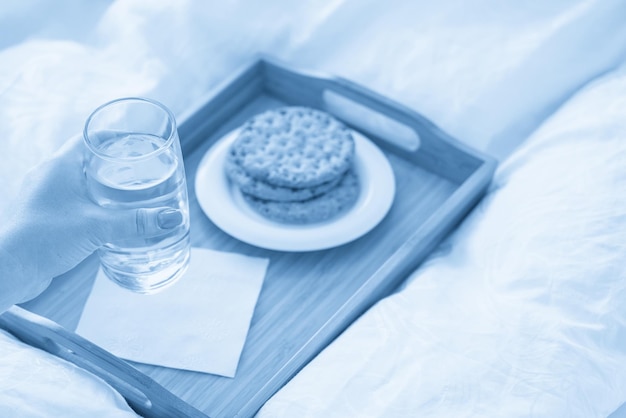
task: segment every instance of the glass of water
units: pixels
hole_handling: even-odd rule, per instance
[[[84,130],[84,140],[89,151],[85,161],[85,172],[88,188],[94,201],[102,206],[121,210],[143,208],[168,208],[181,214],[183,219],[182,223],[158,236],[139,236],[105,244],[99,251],[101,266],[107,276],[122,287],[141,293],[152,293],[174,282],[182,276],[188,265],[190,254],[188,197],[182,154],[175,120],[171,112],[163,105],[155,101],[142,98],[123,98],[106,103],[95,110],[87,119]]]

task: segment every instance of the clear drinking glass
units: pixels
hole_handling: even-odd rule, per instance
[[[188,196],[182,155],[175,120],[171,112],[163,105],[155,101],[142,98],[121,98],[98,107],[87,119],[84,130],[84,140],[89,150],[84,166],[88,188],[94,201],[101,206],[118,209],[157,208],[169,208],[180,212],[184,218],[182,224],[157,236],[141,236],[105,244],[99,251],[102,269],[108,277],[121,286],[140,293],[152,293],[174,282],[181,277],[188,265],[190,253]]]

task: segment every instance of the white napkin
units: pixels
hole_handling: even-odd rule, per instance
[[[198,248],[192,248],[189,269],[178,282],[158,293],[150,295],[137,294],[120,287],[107,278],[100,270],[75,332],[119,357],[136,362],[234,377],[269,261],[265,259]]]

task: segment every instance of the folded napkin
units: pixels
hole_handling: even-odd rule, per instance
[[[99,272],[77,327],[77,333],[119,357],[136,362],[234,377],[269,261],[268,259],[252,257],[197,248],[192,248],[189,268],[183,277],[175,284],[155,294],[149,295],[137,294],[118,286]]]

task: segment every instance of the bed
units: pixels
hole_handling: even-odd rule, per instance
[[[621,1],[560,1],[508,5],[488,0],[428,2],[320,1],[210,4],[203,2],[155,3],[117,0],[86,3],[67,1],[51,5],[43,1],[13,2],[0,8],[0,129],[6,150],[0,165],[2,210],[7,210],[25,172],[80,129],[91,109],[112,98],[134,95],[154,97],[180,116],[259,52],[271,54],[294,66],[345,77],[418,111],[460,141],[501,161],[487,194],[461,224],[393,294],[376,303],[259,409],[258,417],[369,416],[541,416],[626,417],[626,352],[624,348],[626,207],[626,141],[626,7]],[[65,416],[134,416],[122,397],[102,381],[79,368],[2,333],[0,410],[3,416],[38,416],[54,410]],[[63,306],[43,305],[34,301],[22,306],[59,322],[72,331],[80,314],[63,312]],[[58,391],[60,375],[71,389]],[[49,293],[64,288],[54,282]]]

